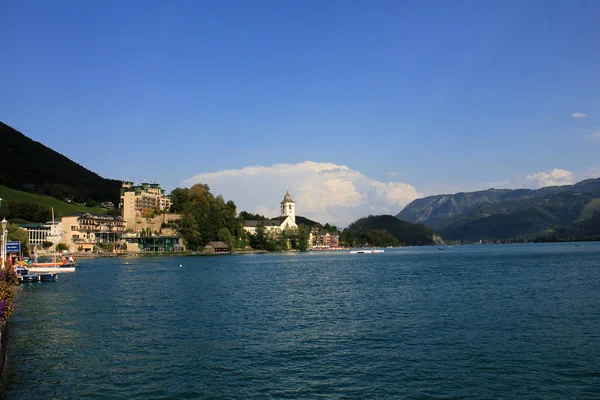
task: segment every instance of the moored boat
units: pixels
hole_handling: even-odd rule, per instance
[[[30,274],[26,275],[22,275],[22,282],[39,282],[40,280],[40,276],[38,275],[33,274]]]
[[[53,282],[57,280],[58,276],[58,274],[54,273],[44,273],[39,275],[41,281],[44,282]]]
[[[385,251],[381,249],[372,249],[370,250],[366,249],[364,250],[353,250],[349,251],[349,254],[367,254],[378,253],[382,253]]]
[[[46,267],[42,266],[30,266],[27,270],[31,273],[60,273],[75,272],[76,268],[74,267],[57,266],[57,267],[50,266]]]

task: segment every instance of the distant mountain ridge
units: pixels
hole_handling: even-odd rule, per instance
[[[0,138],[2,145],[2,155],[0,159],[0,184],[14,189],[47,195],[63,200],[67,198],[74,198],[76,202],[83,203],[90,199],[97,201],[110,201],[117,203],[121,184],[120,180],[106,179],[76,163],[52,149],[26,136],[22,133],[0,121]]]
[[[600,178],[584,180],[573,185],[547,187],[535,190],[527,189],[493,189],[449,195],[437,195],[415,200],[408,205],[398,214],[397,218],[415,223],[423,223],[438,230],[445,239],[468,240],[522,238],[532,238],[553,234],[556,230],[588,219],[600,210]]]

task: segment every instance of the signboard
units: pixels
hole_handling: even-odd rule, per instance
[[[10,241],[6,243],[6,253],[20,253],[21,248],[20,246],[20,242],[18,241]]]

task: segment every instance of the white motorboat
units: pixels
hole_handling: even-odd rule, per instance
[[[378,253],[382,253],[385,251],[381,249],[362,249],[360,250],[353,250],[349,251],[349,254],[367,254]]]

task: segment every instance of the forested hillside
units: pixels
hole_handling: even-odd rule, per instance
[[[381,215],[377,216],[370,216],[362,218],[352,223],[343,231],[341,239],[346,242],[353,240],[350,236],[360,239],[361,244],[367,243],[372,244],[376,243],[381,246],[381,240],[386,241],[390,238],[386,234],[394,238],[397,242],[389,245],[411,245],[415,246],[420,245],[440,244],[444,242],[433,229],[421,224],[414,224],[400,220],[391,215]]]
[[[15,189],[50,196],[59,199],[71,198],[77,203],[85,203],[91,199],[97,202],[111,201],[117,205],[121,183],[119,180],[106,179],[72,161],[63,155],[40,143],[29,138],[20,132],[5,124],[0,121],[0,137],[2,145],[2,157],[0,157],[0,184]]]
[[[475,241],[481,240],[532,239],[553,235],[556,231],[591,218],[600,208],[600,179],[589,179],[573,185],[542,188],[538,190],[500,190],[491,189],[487,191],[436,196],[416,200],[407,206],[398,216],[427,221],[427,223],[436,228],[445,239]]]

